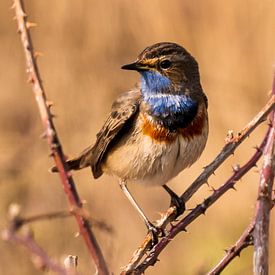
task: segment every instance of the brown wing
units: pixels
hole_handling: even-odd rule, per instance
[[[95,178],[99,177],[103,174],[101,167],[102,161],[108,152],[110,146],[112,141],[116,138],[118,138],[124,127],[126,123],[132,119],[137,112],[139,107],[141,95],[139,89],[127,92],[118,97],[116,101],[113,103],[111,111],[101,130],[97,135],[97,139],[94,145],[87,148],[76,158],[67,161],[68,166],[70,170],[72,169],[76,170],[84,168],[84,167],[91,166],[92,171]]]

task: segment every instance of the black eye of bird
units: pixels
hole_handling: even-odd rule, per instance
[[[171,61],[170,61],[166,59],[166,60],[161,61],[160,63],[160,67],[163,69],[168,69],[171,65],[172,64]]]

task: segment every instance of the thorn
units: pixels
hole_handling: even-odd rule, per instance
[[[172,222],[168,223],[170,224],[171,230],[172,230],[176,227]]]
[[[41,56],[45,56],[44,55],[42,52],[36,51],[34,53],[34,58],[36,59]]]
[[[45,131],[39,136],[42,140],[43,139],[47,138],[47,132]]]
[[[208,185],[210,189],[210,191],[215,192],[216,190],[213,186],[209,185]]]
[[[80,232],[76,232],[74,236],[76,238],[78,238],[80,236]]]
[[[25,13],[21,10],[21,14],[20,14],[23,18],[27,17],[27,14]]]
[[[238,191],[237,190],[234,185],[230,188],[233,189],[234,191]]]
[[[34,78],[31,76],[30,75],[27,81],[27,83],[32,84],[34,84]]]
[[[214,170],[212,173],[214,176],[216,175]]]
[[[57,116],[55,114],[51,113],[50,114],[50,115],[52,119],[57,118]]]
[[[51,101],[47,100],[46,103],[47,107],[49,108],[53,106],[54,105],[53,101]]]
[[[32,27],[36,27],[38,25],[36,23],[27,21],[26,24],[26,28],[29,29]]]
[[[230,247],[223,250],[227,253],[231,253],[234,252],[235,248],[233,245],[232,247]]]
[[[206,206],[205,202],[207,200],[204,200],[204,202],[201,204],[196,206],[199,207],[200,207],[203,215],[205,215],[206,210]]]

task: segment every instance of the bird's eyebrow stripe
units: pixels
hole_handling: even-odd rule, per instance
[[[153,59],[149,58],[151,59],[146,59],[142,61],[143,64],[148,66],[149,67],[154,67],[155,65],[159,60],[159,58],[151,58]]]

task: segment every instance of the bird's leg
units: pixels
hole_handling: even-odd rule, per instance
[[[166,185],[163,185],[163,188],[167,191],[171,198],[171,201],[170,206],[175,206],[176,208],[176,217],[180,216],[185,210],[185,204],[183,200],[172,190]]]
[[[135,208],[138,212],[144,221],[146,226],[152,237],[152,246],[153,246],[158,243],[158,236],[160,232],[160,229],[153,225],[149,220],[137,203],[131,194],[128,189],[125,181],[121,180],[119,182],[121,188],[123,192],[131,203]]]

